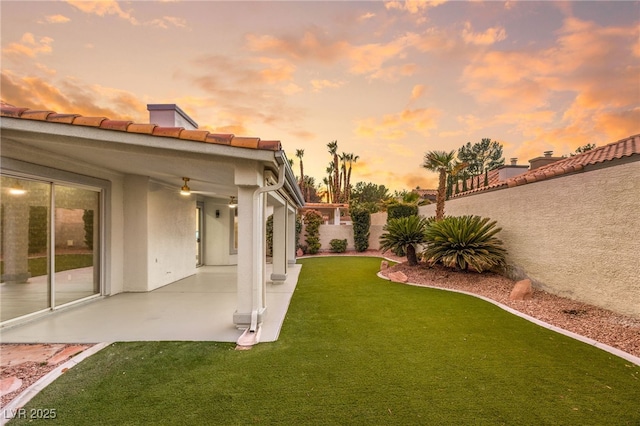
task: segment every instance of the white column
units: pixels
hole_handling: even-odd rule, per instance
[[[274,205],[273,220],[273,243],[272,268],[271,281],[280,283],[286,280],[287,274],[287,252],[286,248],[287,242],[287,206],[285,201],[284,205],[280,204]]]
[[[334,211],[334,225],[340,225],[340,211],[339,207],[336,207]]]
[[[290,265],[296,263],[296,249],[297,251],[295,234],[296,230],[296,210],[289,208],[287,211],[288,220],[287,221],[287,245],[286,249],[287,255],[287,261]]]
[[[237,275],[237,308],[233,316],[233,322],[239,328],[248,328],[251,323],[252,313],[258,315],[258,323],[262,323],[262,318],[265,308],[265,294],[266,290],[265,269],[265,232],[266,228],[264,194],[254,196],[255,192],[262,184],[262,174],[256,164],[246,163],[237,166],[235,172],[235,182],[238,186],[238,252]]]
[[[253,210],[253,193],[256,187],[239,187],[238,192],[238,242],[237,285],[237,308],[233,319],[235,324],[239,326],[248,326],[253,306],[254,261],[253,238],[252,239],[255,217]]]

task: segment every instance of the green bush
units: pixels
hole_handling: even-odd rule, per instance
[[[319,250],[321,246],[319,232],[319,227],[322,223],[323,219],[321,214],[314,210],[310,210],[305,213],[304,222],[306,227],[305,240],[307,244],[306,254],[316,254]]]
[[[440,263],[444,266],[461,270],[472,270],[481,272],[506,266],[505,256],[507,252],[502,246],[502,242],[494,236],[502,229],[496,227],[496,222],[486,218],[468,215],[459,217],[446,217],[440,221],[432,222],[427,228],[425,233],[426,241],[426,249],[422,254],[424,260],[430,264]]]
[[[346,251],[347,247],[347,239],[332,239],[330,242],[330,247],[332,252],[337,253],[343,253]]]
[[[364,208],[358,207],[349,210],[353,225],[354,239],[355,250],[358,252],[363,252],[367,250],[369,246],[371,215],[369,211]]]
[[[402,218],[400,217],[418,216],[418,206],[414,204],[396,203],[390,204],[387,208],[387,224],[391,219]]]
[[[395,219],[414,216],[418,216],[418,207],[417,205],[402,203],[392,203],[387,208],[387,225],[391,220]],[[397,247],[390,250],[396,255],[399,256],[403,256],[408,255],[403,247]]]
[[[273,250],[273,215],[269,215],[266,222],[266,252],[267,256],[272,256]]]
[[[383,253],[389,250],[396,251],[401,250],[406,253],[407,259],[410,266],[414,266],[418,264],[417,256],[416,252],[417,246],[425,242],[425,231],[428,226],[429,220],[425,218],[417,216],[410,216],[390,220],[383,228],[385,232],[380,238],[381,248]]]

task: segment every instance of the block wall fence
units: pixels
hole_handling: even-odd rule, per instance
[[[536,287],[557,295],[580,301],[624,314],[640,318],[640,161],[619,162],[615,167],[589,167],[583,172],[543,181],[447,200],[444,214],[454,216],[473,214],[494,219],[502,230],[498,235],[508,251],[508,275],[514,279],[530,278]],[[320,229],[322,250],[329,250],[329,241],[334,238],[347,239],[349,251],[354,249],[352,225],[322,225]],[[370,249],[378,249],[382,228],[386,222],[386,212],[372,215]],[[419,214],[426,217],[435,216],[435,204],[420,207]],[[304,245],[304,230],[299,241]]]

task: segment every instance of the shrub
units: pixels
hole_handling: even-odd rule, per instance
[[[339,253],[343,253],[346,251],[347,247],[347,239],[332,239],[330,242],[330,247],[332,252]]]
[[[418,206],[414,204],[396,203],[392,203],[387,208],[387,224],[391,219],[402,218],[400,217],[418,216]]]
[[[319,227],[322,223],[323,219],[321,214],[314,210],[310,210],[305,213],[304,220],[306,228],[305,239],[307,245],[306,254],[316,254],[319,250],[321,246],[319,232]]]
[[[371,215],[369,211],[361,207],[357,207],[349,210],[353,224],[354,240],[355,250],[358,252],[363,252],[367,250],[369,246]]]
[[[273,248],[273,215],[269,215],[266,222],[266,252],[267,256],[272,256]]]
[[[488,218],[468,215],[459,217],[446,217],[440,221],[431,223],[425,232],[426,242],[426,249],[422,254],[424,260],[431,264],[439,263],[447,267],[463,270],[472,270],[480,272],[506,266],[505,256],[507,252],[502,246],[502,242],[494,236],[502,229],[496,227],[496,221],[492,221]]]
[[[407,217],[392,219],[382,228],[386,231],[380,238],[381,248],[383,253],[390,249],[392,251],[400,249],[406,252],[407,259],[410,266],[414,266],[418,264],[417,256],[416,252],[417,246],[425,242],[425,231],[428,226],[429,220],[425,218],[416,216]]]

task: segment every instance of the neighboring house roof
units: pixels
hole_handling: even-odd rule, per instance
[[[580,154],[566,158],[526,172],[506,180],[500,180],[498,170],[489,171],[489,185],[452,195],[452,199],[458,197],[505,187],[513,187],[553,178],[581,171],[587,167],[615,160],[619,160],[628,157],[636,157],[636,160],[640,160],[640,134],[638,134]],[[481,182],[484,180],[484,176],[480,176]]]
[[[60,123],[78,126],[86,126],[95,128],[164,137],[243,148],[261,150],[278,151],[282,150],[281,142],[272,140],[262,140],[256,137],[237,137],[232,134],[218,134],[203,130],[189,130],[182,127],[162,127],[154,124],[144,123],[135,123],[131,121],[117,120],[111,120],[105,117],[89,117],[76,114],[60,113],[44,110],[35,110],[11,105],[0,101],[0,116],[5,117]]]

